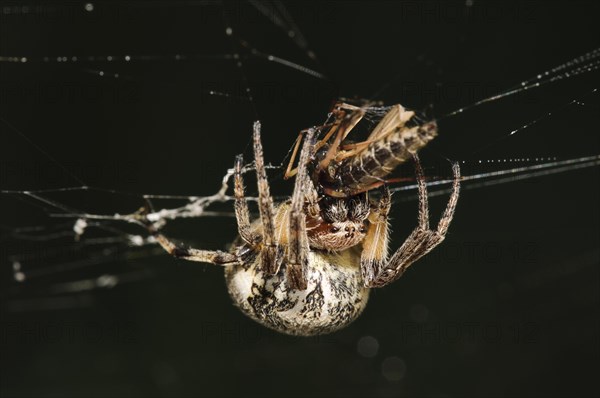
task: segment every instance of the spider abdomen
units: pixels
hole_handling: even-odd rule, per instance
[[[357,318],[365,307],[368,300],[369,289],[364,286],[360,271],[360,256],[355,248],[338,253],[330,253],[315,251],[309,252],[309,263],[307,273],[307,290],[293,290],[288,288],[283,265],[277,275],[266,275],[259,270],[260,256],[256,256],[250,264],[227,266],[225,273],[228,290],[234,302],[246,315],[267,327],[287,334],[308,336],[328,333],[341,329]]]

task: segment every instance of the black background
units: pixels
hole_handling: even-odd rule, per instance
[[[0,389],[2,396],[506,396],[597,396],[598,336],[599,195],[597,167],[477,189],[464,189],[447,241],[391,286],[373,292],[365,313],[344,331],[316,338],[295,338],[276,334],[243,317],[230,303],[220,270],[210,265],[179,262],[162,255],[138,260],[107,256],[96,266],[59,273],[60,258],[40,259],[65,241],[30,242],[2,237],[2,349]],[[0,56],[28,57],[26,62],[0,62],[2,189],[40,189],[83,185],[17,133],[17,129],[86,184],[128,192],[202,196],[214,193],[238,152],[250,159],[251,121],[261,119],[267,161],[282,162],[299,129],[322,122],[336,96],[374,98],[389,104],[400,103],[437,117],[505,89],[598,47],[598,7],[592,2],[475,2],[469,7],[463,2],[337,2],[285,4],[319,61],[312,61],[286,34],[248,3],[174,1],[93,3],[94,11],[86,11],[83,3],[2,2]],[[446,157],[463,161],[464,174],[478,173],[477,160],[495,160],[491,171],[522,163],[497,164],[498,159],[553,157],[560,159],[599,154],[598,121],[597,71],[488,104],[440,122],[440,137],[422,152],[428,175],[448,176]],[[166,232],[199,248],[224,248],[235,234],[234,219],[224,217],[170,223]],[[56,195],[57,200],[91,212],[132,212],[142,204],[138,197],[91,192]],[[150,271],[152,276],[107,290],[98,289],[71,295],[49,295],[54,285],[109,273],[124,273]],[[34,202],[0,195],[2,226],[57,225],[65,220],[50,219]],[[402,201],[398,192],[393,215],[394,247],[398,246],[416,222],[416,201]],[[6,256],[15,253],[31,254],[33,267],[52,270],[49,275],[16,285]],[[239,40],[258,50],[305,65],[328,76],[321,80],[251,54]],[[245,78],[232,60],[213,57],[191,60],[191,55],[217,55],[241,53]],[[509,138],[508,132],[551,111],[553,115]],[[272,172],[275,194],[288,194],[291,187]],[[374,356],[363,356],[364,336],[379,342]],[[432,217],[442,212],[445,197],[431,198]],[[230,21],[235,40],[226,37],[223,15]],[[209,90],[231,93],[231,97],[209,96]],[[576,97],[586,106],[563,106]],[[88,62],[85,56],[115,56]],[[248,86],[255,100],[244,100]]]

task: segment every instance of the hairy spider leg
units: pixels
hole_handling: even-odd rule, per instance
[[[216,264],[217,265],[228,265],[240,263],[239,258],[234,254],[221,251],[202,250],[186,247],[174,242],[162,234],[155,231],[152,234],[164,250],[169,254],[177,258],[191,261]]]
[[[388,186],[383,186],[381,193],[381,197],[377,204],[373,204],[368,218],[369,222],[369,226],[363,244],[363,250],[361,256],[361,273],[364,281],[368,281],[372,280],[381,266],[388,258],[390,228],[389,229],[388,217],[391,206],[391,194]]]
[[[138,212],[140,224],[147,228],[150,234],[160,245],[166,252],[174,257],[190,261],[209,263],[219,265],[223,265],[238,264],[240,260],[237,255],[221,251],[201,250],[184,246],[171,240],[159,232],[155,225],[146,218],[149,211],[154,211],[151,202],[146,199],[146,206],[142,207]]]
[[[275,235],[273,201],[270,195],[264,162],[262,146],[260,139],[260,124],[257,120],[254,124],[253,140],[259,196],[259,209],[262,227],[262,237],[257,235],[252,231],[247,203],[244,197],[244,188],[241,170],[244,158],[240,155],[236,159],[234,172],[235,184],[234,190],[235,198],[235,211],[239,234],[244,241],[255,248],[258,244],[262,253],[264,271],[268,273],[275,273],[280,265],[283,256],[275,241]],[[161,246],[170,254],[177,258],[181,258],[186,260],[210,263],[221,265],[241,263],[241,259],[235,254],[219,251],[202,250],[185,247],[171,240],[162,234],[151,224],[147,224],[147,228]]]
[[[310,211],[312,200],[315,200],[312,206],[318,206],[316,202],[316,196],[312,197],[309,193],[314,192],[314,188],[308,174],[307,168],[314,146],[314,129],[309,129],[306,136],[300,156],[297,174],[289,213],[288,254],[286,270],[286,275],[289,286],[293,289],[304,290],[307,288],[306,271],[308,264],[308,256],[310,250],[306,228],[306,217],[304,207],[308,192],[309,210]],[[318,207],[312,211],[319,212]]]
[[[280,249],[277,241],[274,222],[275,216],[273,200],[271,196],[264,161],[263,150],[261,140],[261,125],[259,121],[254,122],[253,140],[254,154],[258,189],[259,199],[258,204],[260,217],[262,225],[262,243],[261,247],[262,259],[262,268],[268,274],[275,274],[278,270],[283,259],[283,250]]]
[[[453,217],[458,200],[460,187],[460,169],[458,163],[453,163],[452,169],[454,177],[452,191],[446,208],[435,230],[429,230],[429,213],[427,199],[427,191],[423,172],[417,155],[413,154],[418,184],[419,206],[418,225],[401,246],[393,255],[389,261],[383,258],[365,257],[361,258],[361,269],[364,279],[365,285],[369,287],[381,287],[389,284],[398,279],[405,271],[411,265],[429,252],[443,241]]]
[[[242,177],[243,158],[242,154],[236,156],[234,168],[234,191],[235,201],[234,206],[238,229],[238,232],[243,241],[254,248],[256,246],[260,237],[254,232],[253,232],[250,220],[250,215],[247,202],[245,198],[243,176]]]

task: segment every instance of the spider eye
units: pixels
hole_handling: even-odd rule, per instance
[[[335,233],[339,231],[341,229],[337,227],[331,227],[330,232]]]
[[[362,233],[366,233],[367,230],[364,226],[360,228],[360,232]]]

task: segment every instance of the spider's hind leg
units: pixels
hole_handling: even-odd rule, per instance
[[[147,200],[147,204],[138,211],[138,218],[139,224],[145,227],[149,233],[164,250],[173,257],[190,261],[208,263],[219,265],[228,265],[241,263],[241,259],[235,254],[230,253],[217,250],[202,250],[184,246],[172,240],[159,232],[159,228],[147,218],[148,211],[153,211],[151,203]]]
[[[216,264],[217,265],[227,265],[240,263],[239,258],[234,254],[221,251],[201,250],[193,248],[185,247],[174,242],[162,234],[158,233],[154,233],[154,237],[167,253],[177,258],[191,261]]]

